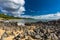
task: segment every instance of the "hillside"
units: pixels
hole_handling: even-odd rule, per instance
[[[0,14],[0,18],[9,19],[31,19],[33,18],[28,18],[16,17],[3,14]]]

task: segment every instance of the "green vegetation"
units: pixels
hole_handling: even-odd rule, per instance
[[[3,18],[8,20],[9,19],[31,19],[33,18],[28,18],[16,17],[3,14],[0,14],[0,18]]]

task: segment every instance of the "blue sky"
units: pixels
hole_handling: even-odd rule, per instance
[[[2,13],[12,15],[16,17],[16,16],[21,17],[33,18],[38,19],[60,19],[60,0],[0,0],[0,12],[4,12]]]
[[[26,3],[25,4],[26,13],[24,14],[29,15],[35,15],[33,16],[38,15],[42,15],[49,14],[53,13],[60,12],[60,0],[25,0]]]

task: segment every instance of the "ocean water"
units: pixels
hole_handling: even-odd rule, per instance
[[[14,22],[23,23],[27,23],[28,22],[29,23],[34,22],[38,22],[39,20],[27,19],[12,19],[8,21]]]

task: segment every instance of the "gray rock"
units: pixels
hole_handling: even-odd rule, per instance
[[[26,30],[24,33],[25,37],[26,36],[28,35],[28,31]]]
[[[21,38],[20,34],[17,35],[17,36],[12,39],[14,40],[20,40]]]
[[[8,35],[5,31],[4,34],[3,33],[2,37],[8,37]]]
[[[39,35],[35,35],[35,38],[40,39],[42,37]]]
[[[28,34],[31,36],[35,36],[37,34],[34,32],[29,32]]]
[[[5,37],[8,37],[8,35],[5,31],[4,33],[1,37],[1,40],[4,40]]]

